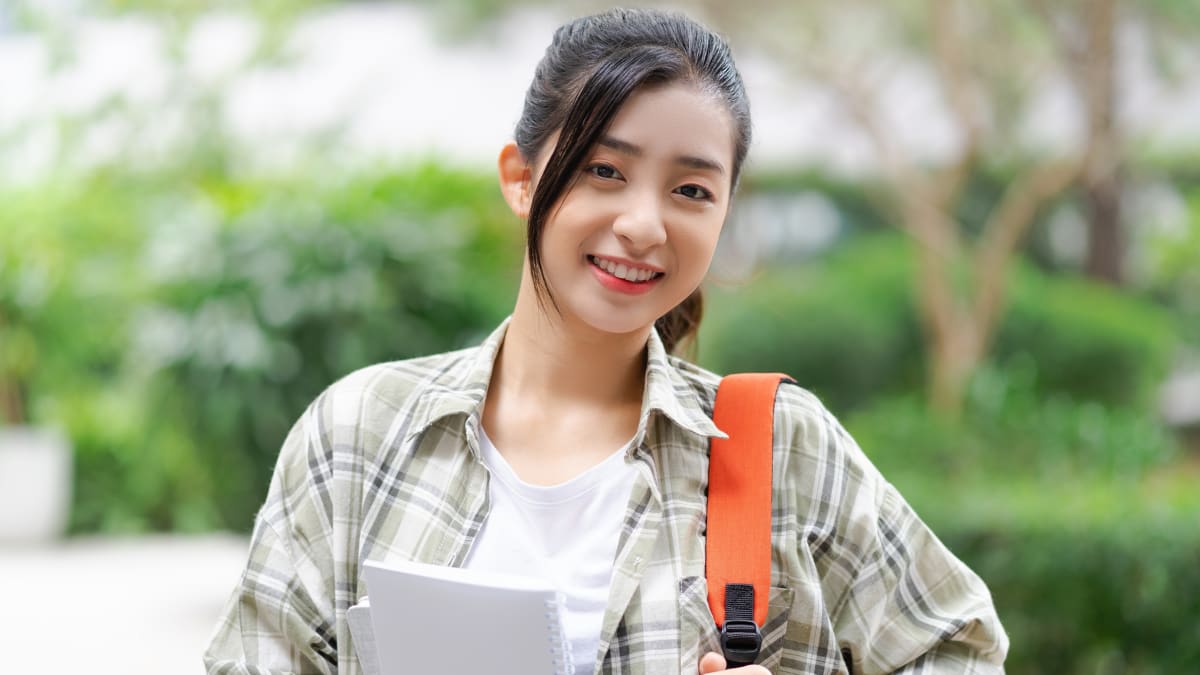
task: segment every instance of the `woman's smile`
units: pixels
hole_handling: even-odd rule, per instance
[[[654,288],[665,273],[648,267],[638,266],[624,261],[620,262],[593,255],[587,256],[589,266],[597,280],[607,289],[618,292],[633,295],[645,293]]]

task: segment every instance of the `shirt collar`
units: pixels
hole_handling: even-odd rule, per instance
[[[460,353],[460,358],[451,358],[442,366],[438,368],[425,386],[413,394],[414,400],[406,441],[422,433],[439,420],[456,415],[478,416],[482,409],[495,360],[512,316],[503,321],[477,348],[464,350]]]
[[[453,359],[430,379],[427,386],[417,394],[407,438],[415,437],[440,420],[455,415],[479,416],[485,399],[496,357],[512,316],[503,321],[475,350],[463,350],[463,359]],[[647,345],[646,384],[641,413],[639,417],[638,437],[644,437],[652,412],[659,412],[681,429],[703,438],[727,438],[726,434],[718,429],[707,412],[697,389],[673,366],[656,329],[651,329]]]
[[[652,329],[648,340],[646,384],[638,432],[643,432],[651,411],[659,411],[683,430],[704,438],[728,438],[726,434],[717,428],[706,409],[695,383],[690,381],[674,366],[656,329]]]

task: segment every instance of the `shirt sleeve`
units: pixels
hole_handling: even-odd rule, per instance
[[[337,626],[332,598],[333,573],[329,557],[323,553],[321,505],[312,490],[313,457],[318,456],[319,438],[311,431],[315,425],[312,407],[292,429],[283,445],[265,504],[256,518],[247,563],[203,656],[208,675],[239,675],[310,674],[331,675],[338,672]]]
[[[845,595],[833,612],[834,630],[853,675],[872,675],[884,673],[923,674],[968,674],[1001,673],[1009,644],[985,583],[945,547],[892,486],[869,465],[863,476],[875,488],[863,490],[864,495],[875,494],[875,506],[858,512],[872,514],[874,522],[855,529],[866,534],[858,543],[861,552]],[[852,443],[843,430],[838,436],[845,442]],[[856,446],[849,451],[862,456]]]

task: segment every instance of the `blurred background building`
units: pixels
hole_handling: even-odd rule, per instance
[[[557,24],[606,3],[481,0],[410,2],[116,0],[4,0],[0,7],[0,591],[14,606],[0,626],[18,648],[13,672],[199,672],[201,650],[244,561],[246,537],[286,430],[324,386],[363,365],[465,346],[481,339],[512,307],[524,234],[496,190],[493,162],[515,123],[534,67]],[[989,582],[1012,640],[1010,673],[1192,673],[1200,654],[1200,459],[1200,11],[1193,0],[868,3],[699,0],[673,5],[727,34],[746,80],[754,115],[754,146],[712,274],[707,316],[693,356],[713,370],[784,370],[818,394],[947,544]],[[133,639],[155,646],[125,654]]]

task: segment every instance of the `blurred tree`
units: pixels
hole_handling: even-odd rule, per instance
[[[927,351],[929,401],[952,416],[961,408],[967,380],[986,356],[1005,308],[1008,270],[1040,210],[1081,182],[1090,220],[1086,268],[1090,275],[1119,283],[1123,251],[1120,219],[1123,163],[1127,154],[1117,114],[1118,30],[1125,25],[1156,25],[1181,12],[1177,2],[1120,3],[1115,0],[1079,2],[1015,0],[999,3],[969,3],[956,0],[927,0],[882,5],[848,0],[796,3],[762,0],[736,6],[714,0],[701,2],[722,29],[775,57],[796,77],[834,92],[878,159],[885,182],[884,197],[919,254],[914,280]],[[1047,87],[1062,72],[1078,99],[1080,143],[1029,143],[1029,115]],[[897,93],[897,88],[910,87],[923,76],[936,83],[939,101],[932,113],[954,132],[950,150],[933,157],[905,136],[906,120],[897,120],[896,100],[923,96],[921,91]],[[990,164],[1014,167],[1014,178],[997,202],[982,211],[965,199],[969,182]]]
[[[1124,241],[1122,230],[1122,133],[1117,118],[1117,34],[1119,14],[1118,0],[1092,0],[1088,2],[1050,2],[1046,0],[1030,0],[1029,5],[1044,22],[1061,58],[1064,69],[1081,105],[1087,147],[1091,149],[1082,177],[1083,196],[1089,225],[1084,270],[1091,277],[1117,285],[1121,284]]]
[[[834,90],[855,125],[862,131],[881,164],[887,200],[917,251],[915,279],[918,312],[926,340],[929,400],[937,408],[953,415],[960,410],[969,377],[984,359],[1004,307],[1008,268],[1040,208],[1070,187],[1087,163],[1083,152],[1021,151],[1018,139],[1022,129],[1016,120],[1033,94],[1030,81],[1040,73],[1038,52],[1049,48],[1035,17],[1012,2],[983,5],[941,0],[882,6],[851,2],[815,2],[798,5],[763,2],[760,11],[734,11],[721,2],[705,3],[724,27],[738,35],[755,35],[755,43],[775,56],[798,75]],[[924,157],[903,137],[886,94],[902,68],[928,75],[937,83],[945,122],[957,138],[943,158]],[[962,202],[967,183],[988,160],[1022,166],[997,203],[981,216],[968,211]]]
[[[1149,46],[1160,74],[1169,74],[1174,60],[1172,50],[1175,45],[1193,42],[1200,25],[1200,13],[1192,0],[1145,0],[1138,2],[1111,0],[1064,1],[1060,0],[1028,0],[1028,5],[1043,22],[1054,45],[1062,68],[1080,104],[1081,122],[1090,151],[1082,179],[1083,194],[1089,226],[1084,270],[1091,277],[1116,285],[1124,282],[1125,243],[1122,198],[1128,161],[1132,151],[1128,146],[1119,108],[1124,83],[1120,76],[1122,59],[1128,58],[1128,40],[1121,37],[1126,28],[1140,29],[1150,36]]]

